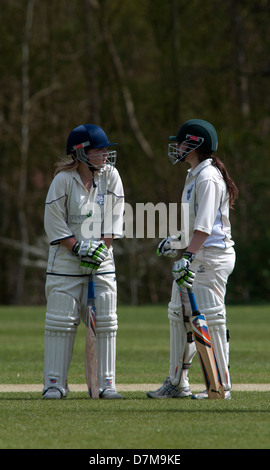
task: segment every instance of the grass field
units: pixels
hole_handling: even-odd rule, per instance
[[[123,392],[123,401],[90,401],[86,392],[71,392],[65,400],[55,401],[44,401],[38,392],[0,393],[0,449],[188,449],[270,449],[270,392],[260,392],[232,391],[232,400],[219,401],[171,400],[149,400],[144,391]],[[166,306],[123,307],[119,308],[119,325],[117,349],[117,384],[130,384],[161,383],[167,375],[169,354],[169,332]],[[0,384],[39,384],[42,390],[43,366],[44,307],[0,307]],[[231,336],[230,347],[231,376],[234,384],[270,384],[269,339],[270,335],[269,306],[229,306],[228,311],[228,324]],[[70,383],[81,384],[85,382],[84,369],[84,325],[79,326],[69,376]],[[201,384],[202,380],[198,359],[195,357],[190,374],[190,384]]]

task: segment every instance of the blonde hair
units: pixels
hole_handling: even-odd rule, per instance
[[[79,164],[79,162],[73,155],[69,155],[69,156],[63,158],[58,162],[56,164],[56,169],[54,175],[55,176],[62,171],[72,171],[77,169]]]

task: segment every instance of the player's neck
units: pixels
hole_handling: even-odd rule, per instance
[[[193,150],[193,151],[189,153],[185,159],[186,162],[190,164],[191,168],[191,170],[194,170],[200,163],[198,156],[195,150]]]
[[[85,187],[88,191],[91,189],[93,182],[93,175],[88,166],[82,163],[80,163],[77,169],[77,173],[78,172],[83,183]],[[94,173],[96,173],[95,171]]]

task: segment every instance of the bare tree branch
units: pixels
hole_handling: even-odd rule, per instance
[[[125,105],[127,114],[131,128],[138,142],[145,153],[148,157],[153,158],[153,150],[141,131],[136,117],[134,104],[132,98],[129,88],[126,81],[125,72],[119,55],[116,48],[111,34],[107,26],[102,13],[100,5],[97,0],[89,0],[91,7],[98,11],[102,28],[102,33],[112,59],[113,64],[118,78],[120,83],[121,90]]]
[[[47,261],[48,251],[47,249],[39,247],[32,245],[30,245],[19,240],[10,239],[6,237],[0,237],[0,243],[3,245],[8,246],[18,251],[20,251],[24,250],[24,251],[27,256],[30,254],[37,257]]]
[[[23,245],[18,270],[18,281],[16,285],[16,290],[15,299],[16,303],[21,303],[24,288],[25,272],[25,262],[27,255],[24,246],[28,241],[28,233],[27,220],[25,210],[25,202],[27,178],[27,167],[29,148],[29,118],[30,114],[29,97],[30,92],[29,79],[29,41],[33,18],[34,0],[28,0],[26,10],[26,18],[22,48],[22,106],[21,129],[21,161],[18,194],[18,218],[20,234]]]

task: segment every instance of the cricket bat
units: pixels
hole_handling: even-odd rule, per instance
[[[187,288],[192,311],[192,316],[190,320],[194,336],[202,370],[205,384],[207,389],[209,399],[224,399],[225,397],[224,387],[223,387],[216,359],[215,354],[210,335],[206,320],[205,315],[198,310],[194,294],[192,290]]]
[[[86,380],[89,396],[92,399],[99,399],[99,393],[97,373],[97,362],[96,339],[96,320],[95,297],[95,293],[94,276],[92,273],[89,277],[88,288],[88,292],[86,320],[86,335],[85,358],[85,368]]]

